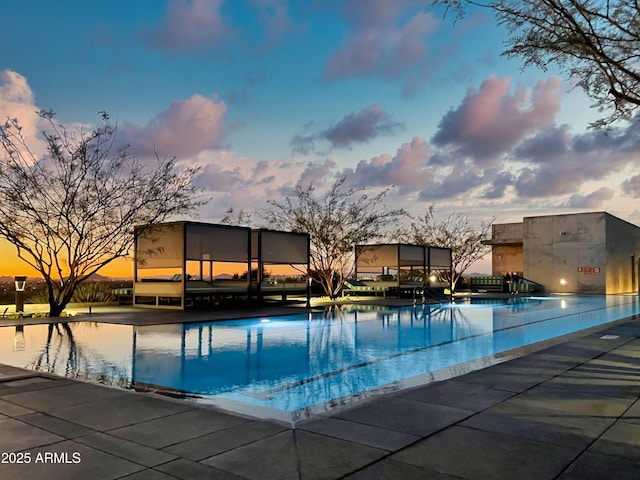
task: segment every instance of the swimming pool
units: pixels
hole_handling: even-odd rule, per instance
[[[133,326],[87,322],[0,328],[0,363],[44,371],[77,379],[126,388],[156,390],[258,416],[294,421],[376,394],[451,377],[502,361],[515,349],[638,314],[638,296],[568,297],[513,298],[505,302],[499,301],[401,307],[352,306],[328,312],[203,323]]]

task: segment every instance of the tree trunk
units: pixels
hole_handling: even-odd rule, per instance
[[[48,283],[49,295],[49,317],[60,317],[65,308],[70,301],[77,285],[77,281],[72,284],[68,284],[62,288],[62,292],[56,292],[56,286],[52,283]]]
[[[60,317],[66,306],[66,302],[65,304],[60,304],[54,301],[49,303],[49,317]]]

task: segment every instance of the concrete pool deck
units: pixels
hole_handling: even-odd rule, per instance
[[[581,334],[575,334],[554,345],[506,362],[448,380],[380,396],[298,423],[295,428],[273,421],[264,421],[165,397],[108,388],[7,366],[0,366],[0,478],[57,479],[125,479],[133,480],[192,479],[474,479],[543,479],[640,478],[640,319],[633,318]],[[139,323],[185,320],[184,312],[134,312]],[[131,322],[125,310],[103,311],[82,320]],[[211,318],[211,312],[189,312],[188,321],[201,321],[201,315]],[[18,322],[42,323],[40,319],[23,319]],[[269,315],[280,313],[269,307]]]

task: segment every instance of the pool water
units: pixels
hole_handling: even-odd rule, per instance
[[[161,391],[255,415],[293,421],[380,393],[447,378],[502,361],[518,348],[636,315],[639,309],[637,296],[568,297],[513,298],[509,300],[403,307],[352,306],[328,312],[202,323],[137,326],[82,322],[63,324],[0,328],[0,363],[44,371],[77,379],[121,387]]]

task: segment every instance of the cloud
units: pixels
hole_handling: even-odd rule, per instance
[[[262,49],[272,48],[280,44],[287,33],[294,31],[298,31],[299,29],[289,15],[289,8],[286,0],[251,0],[250,4],[253,6],[257,13],[259,21],[264,31],[264,40],[262,43]]]
[[[239,54],[262,53],[279,45],[289,32],[302,32],[301,28],[294,22],[289,14],[289,8],[287,0],[249,0],[245,6],[239,7],[248,10],[247,14],[257,18],[257,28],[253,27],[249,32],[232,24],[232,19],[223,16],[223,5],[226,0],[170,0],[166,13],[157,24],[140,30],[137,37],[141,43],[154,50],[176,53],[191,52],[206,52],[207,56],[216,56],[229,58]]]
[[[28,146],[36,157],[43,155],[47,149],[46,143],[42,138],[40,133],[44,127],[44,123],[37,112],[41,109],[35,105],[35,96],[27,81],[26,77],[12,70],[6,69],[0,71],[0,122],[4,123],[7,118],[17,119],[22,128],[22,133]]]
[[[506,171],[494,172],[490,170],[485,173],[485,177],[490,179],[489,185],[482,194],[482,198],[490,200],[503,198],[505,195],[507,190],[514,184],[515,180],[513,173]]]
[[[321,133],[320,136],[330,142],[333,148],[350,148],[353,143],[365,143],[378,136],[393,134],[402,126],[400,123],[393,121],[391,115],[384,111],[379,104],[375,104],[359,112],[353,112],[347,115],[341,120],[333,126]]]
[[[622,189],[625,193],[633,198],[640,198],[640,174],[631,177],[624,181],[621,185]]]
[[[575,194],[571,195],[564,206],[571,208],[590,209],[598,209],[604,202],[613,198],[614,192],[611,188],[605,187],[601,187],[601,188],[587,195]]]
[[[221,46],[237,33],[225,23],[220,10],[224,0],[172,0],[168,6],[166,14],[155,27],[141,30],[138,38],[151,49],[178,52]]]
[[[313,131],[314,126],[314,122],[308,122],[303,128],[301,132],[295,133],[289,145],[292,147],[292,152],[303,155],[307,155],[315,151],[316,145],[316,141],[319,137],[319,133]]]
[[[32,105],[34,102],[34,96],[32,91],[27,82],[27,79],[23,76],[16,72],[11,70],[3,70],[0,74],[0,79],[2,83],[0,86],[0,98],[5,102],[10,102],[16,104],[27,104]]]
[[[537,135],[524,139],[514,150],[514,156],[521,160],[530,160],[536,163],[545,163],[552,162],[563,156],[571,153],[571,144],[573,140],[573,136],[568,125],[551,126],[538,133]]]
[[[364,187],[373,185],[384,186],[396,185],[403,190],[417,189],[432,182],[437,170],[429,166],[429,160],[434,151],[421,137],[414,137],[410,143],[403,144],[393,156],[386,154],[377,156],[368,161],[363,159],[353,168],[347,168],[341,173],[350,177],[350,182],[355,186]]]
[[[420,190],[418,199],[431,202],[443,199],[453,199],[474,189],[485,184],[486,179],[481,173],[466,165],[462,165],[450,169],[446,175],[439,177],[434,181]]]
[[[263,83],[266,78],[266,71],[261,71],[257,73],[246,77],[239,83],[239,88],[231,91],[228,95],[228,102],[232,104],[244,105],[253,97],[251,92],[254,87]]]
[[[316,185],[323,180],[330,176],[332,171],[336,167],[336,162],[330,159],[325,159],[324,161],[316,162],[309,162],[301,174],[297,184],[305,187],[309,185]]]
[[[631,122],[624,128],[613,128],[606,134],[595,131],[589,131],[582,134],[572,134],[567,126],[552,126],[536,135],[527,139],[514,149],[510,159],[523,163],[527,165],[515,174],[514,186],[518,195],[524,198],[567,195],[574,195],[586,181],[604,181],[629,168],[634,168],[636,160],[640,154],[640,144],[635,133],[635,124]],[[622,187],[630,189],[627,193],[631,194],[634,190],[630,183],[625,182]]]
[[[244,176],[240,167],[236,166],[230,169],[216,163],[207,163],[202,170],[197,179],[196,185],[210,192],[231,191],[241,186],[244,186],[248,181],[248,177]]]
[[[432,14],[421,11],[415,12],[407,17],[406,9],[415,2],[379,0],[354,0],[343,4],[342,12],[350,26],[351,34],[331,56],[326,63],[322,77],[326,82],[342,78],[356,77],[367,74],[374,74],[388,78],[402,77],[409,72],[420,71],[423,77],[422,69],[426,67],[429,54],[426,39],[436,29],[438,22]],[[415,82],[417,78],[414,74],[411,87],[405,87],[405,92],[415,92],[416,88]]]
[[[520,89],[510,92],[511,79],[492,76],[483,82],[479,90],[469,89],[459,108],[450,110],[442,119],[432,140],[435,146],[454,148],[478,161],[492,161],[507,152],[528,136],[537,133],[552,124],[560,106],[561,81],[559,77],[553,77],[539,82],[533,90]]]
[[[345,116],[338,122],[326,129],[318,131],[313,131],[315,123],[311,121],[305,125],[303,131],[295,134],[290,144],[296,153],[307,154],[315,150],[317,141],[322,140],[328,141],[332,149],[351,149],[354,144],[366,143],[380,136],[390,135],[403,128],[403,124],[394,121],[391,115],[383,110],[380,104],[375,104],[358,112],[353,112]]]
[[[224,118],[227,108],[225,102],[217,102],[213,99],[197,94],[185,100],[174,101],[167,109],[152,120],[145,126],[141,127],[127,123],[123,126],[123,133],[126,140],[139,155],[150,155],[157,151],[159,155],[186,157],[193,156],[204,150],[219,148],[222,144],[225,136],[225,129]]]

